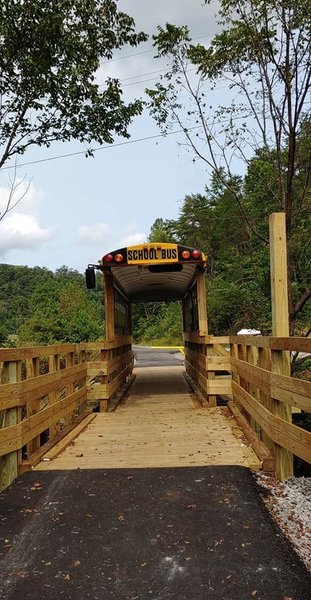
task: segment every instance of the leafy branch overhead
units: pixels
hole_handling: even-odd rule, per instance
[[[310,0],[220,0],[219,31],[206,45],[190,43],[188,27],[179,27],[169,24],[159,28],[153,40],[157,55],[167,60],[167,71],[153,89],[147,90],[150,112],[164,132],[177,125],[183,131],[185,144],[194,161],[198,160],[205,164],[209,177],[212,173],[228,191],[249,231],[262,241],[268,238],[268,214],[272,211],[286,211],[289,259],[289,278],[293,285],[301,289],[301,281],[297,279],[300,264],[305,261],[302,255],[303,244],[296,241],[305,237],[304,231],[310,224],[310,189],[311,173],[310,144],[306,135],[311,123],[310,100],[311,78],[311,6]],[[251,206],[252,189],[232,185],[237,172],[245,174],[249,168],[257,190],[263,188],[261,220],[257,220]],[[296,318],[296,309],[311,298],[310,289],[307,285],[300,298],[289,298],[292,320]],[[310,253],[310,243],[307,239],[305,249]]]
[[[213,171],[220,174],[223,167],[230,177],[237,164],[245,167],[259,147],[274,151],[273,162],[279,181],[276,199],[279,209],[286,210],[288,229],[291,225],[293,197],[293,181],[296,165],[296,140],[304,121],[310,113],[311,55],[310,50],[311,6],[309,1],[259,0],[234,1],[222,0],[219,14],[221,30],[207,46],[190,43],[188,27],[178,27],[168,24],[164,28],[159,27],[154,43],[158,56],[167,58],[169,63],[167,73],[153,90],[148,90],[151,112],[161,126],[166,127],[176,123],[182,128],[195,159],[203,160]],[[287,151],[287,163],[280,155]]]
[[[101,87],[97,84],[95,76],[103,58],[107,61],[112,58],[114,50],[127,44],[135,46],[147,39],[145,33],[135,33],[133,18],[117,10],[117,2],[110,0],[56,0],[52,2],[23,0],[7,0],[0,4],[0,94],[1,98],[0,113],[0,169],[10,158],[24,153],[30,145],[48,146],[55,140],[67,141],[73,139],[85,142],[112,143],[114,134],[128,137],[128,127],[133,117],[141,113],[142,105],[138,99],[126,104],[123,99],[120,81],[109,77]]]

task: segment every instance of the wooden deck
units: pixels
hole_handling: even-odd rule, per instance
[[[190,392],[182,374],[183,367],[154,367],[136,369],[136,379],[125,402],[120,405],[115,412],[98,414],[81,434],[56,458],[47,462],[43,460],[36,468],[37,470],[90,469],[203,466],[212,465],[240,465],[258,469],[261,462],[248,445],[234,419],[229,417],[227,409],[221,408],[201,408]]]

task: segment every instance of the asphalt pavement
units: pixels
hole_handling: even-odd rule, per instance
[[[0,600],[56,600],[60,598],[80,600],[311,600],[311,577],[290,545],[271,519],[260,496],[260,491],[251,472],[243,467],[196,467],[186,468],[85,470],[26,473],[15,481],[0,497]]]
[[[177,348],[160,348],[148,346],[133,346],[134,355],[135,361],[135,366],[139,367],[174,366],[182,365],[184,362],[184,355],[182,351],[176,347]]]

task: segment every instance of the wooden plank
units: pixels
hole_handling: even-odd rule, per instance
[[[212,354],[207,356],[201,352],[195,352],[187,347],[185,350],[185,354],[188,360],[193,363],[197,362],[204,370],[209,371],[231,371],[230,358],[229,352],[225,357],[217,355]]]
[[[196,370],[194,366],[186,360],[185,361],[186,370],[190,372],[190,375],[194,382],[201,387],[202,391],[206,394],[215,395],[223,395],[232,394],[231,385],[231,377],[225,380],[220,378],[212,380],[208,380],[202,373]]]
[[[80,423],[75,425],[67,435],[66,435],[57,443],[49,450],[44,454],[42,456],[41,460],[47,462],[56,458],[60,453],[64,451],[66,447],[76,439],[88,426],[96,417],[96,414],[92,413],[88,415],[80,417],[82,419]]]
[[[306,381],[276,373],[272,373],[260,367],[257,367],[233,357],[231,361],[233,372],[243,377],[262,391],[283,403],[298,407],[308,411],[311,411],[311,382]]]
[[[5,383],[0,385],[0,411],[21,406],[25,403],[23,401],[21,398],[21,383]]]
[[[55,345],[39,346],[19,348],[14,348],[0,349],[0,362],[4,361],[14,361],[25,360],[34,358],[39,357],[47,357],[54,354],[64,354],[69,351],[76,352],[80,350],[80,344],[57,344]]]
[[[4,441],[4,450],[6,444],[6,451],[0,454],[0,490],[4,489],[7,486],[18,476],[19,450],[18,444],[19,440],[19,433],[20,409],[16,408],[5,409],[4,418],[2,417],[4,427],[0,429],[0,440]],[[21,371],[19,363],[17,361],[6,363],[3,368],[2,380],[12,383],[17,382],[21,375]],[[15,429],[17,440],[7,437],[13,434]]]
[[[229,338],[230,344],[240,344],[244,345],[255,346],[259,348],[269,348],[270,346],[270,338],[267,336],[248,336],[240,335],[238,336],[230,336]]]
[[[131,345],[133,340],[132,336],[124,335],[116,336],[113,340],[109,341],[97,342],[88,342],[86,345],[86,350],[107,350],[117,348],[128,345]]]
[[[196,277],[197,291],[198,305],[199,327],[199,334],[200,336],[209,334],[208,333],[207,308],[206,303],[206,293],[205,276],[205,272],[199,272]]]
[[[9,425],[4,427],[0,429],[0,456],[4,457],[4,456],[14,452],[22,447],[22,428],[21,423],[14,425]],[[2,469],[7,469],[1,461],[0,465]],[[3,489],[4,485],[1,489]]]
[[[23,444],[27,443],[42,432],[49,428],[49,425],[58,421],[67,415],[77,407],[80,403],[85,401],[85,388],[77,390],[65,398],[59,401],[58,403],[48,406],[39,412],[32,416],[26,421],[22,421],[22,434]]]
[[[85,415],[79,415],[74,421],[70,423],[61,430],[56,438],[47,442],[31,455],[28,459],[24,460],[20,466],[20,473],[26,472],[32,469],[40,463],[42,457],[67,435],[69,433],[76,427],[77,427],[82,420],[86,418]]]
[[[109,396],[108,383],[104,384],[96,383],[97,384],[88,385],[87,388],[87,401],[109,400]]]
[[[48,395],[51,392],[59,390],[68,385],[75,383],[84,377],[86,377],[86,363],[83,363],[57,371],[29,379],[21,382],[21,393],[23,404],[30,400]]]
[[[190,332],[183,332],[184,340],[190,343],[201,344],[217,344],[230,345],[229,336],[220,336],[204,335],[200,335],[198,331],[194,331]]]
[[[265,431],[274,442],[291,453],[310,463],[311,463],[311,433],[290,423],[276,415],[269,412],[266,408],[261,405],[245,390],[235,382],[232,382],[233,397],[237,399],[247,411]]]
[[[265,393],[270,394],[271,384],[271,378],[272,374],[264,369],[250,364],[243,360],[232,357],[231,358],[232,371],[239,376],[244,380],[249,382],[256,386],[260,390],[264,391]]]
[[[294,352],[298,352],[311,353],[311,338],[301,337],[270,337],[270,345],[271,349],[278,350],[284,350]]]
[[[271,388],[271,397],[282,402],[287,404],[293,407],[296,407],[303,410],[307,412],[311,412],[311,397],[309,393],[308,395],[300,394],[299,392],[287,390],[280,387],[276,387],[272,385]]]
[[[113,341],[115,337],[115,304],[114,293],[113,276],[109,271],[105,270],[104,273],[104,288],[105,310],[105,322],[106,326],[105,329],[106,341]]]
[[[265,445],[262,440],[260,440],[246,419],[241,413],[233,402],[229,400],[228,406],[235,418],[239,426],[251,444],[252,447],[262,463],[262,467],[263,471],[273,473],[275,470],[275,459],[268,448]]]
[[[182,380],[182,368],[169,367],[167,371],[160,369],[137,369],[137,377],[126,402],[121,404],[114,413],[98,413],[91,426],[76,439],[73,446],[69,445],[64,452],[53,461],[47,463],[41,462],[36,470],[99,468],[103,469],[114,468],[174,466],[189,466],[217,464],[235,464],[259,468],[260,462],[251,449],[232,432],[231,421],[219,408],[202,409],[193,400]],[[147,390],[154,379],[161,379],[163,394],[147,395],[141,385]],[[166,380],[170,380],[167,388]]]
[[[272,334],[276,337],[289,337],[289,331],[288,285],[286,226],[286,218],[285,213],[273,213],[269,219],[270,243],[270,263],[271,285],[272,321]],[[286,446],[281,447],[275,446],[276,468],[276,476],[280,479],[285,479],[293,475],[293,457]],[[286,375],[290,375],[290,363],[289,354],[278,350],[271,350],[271,370],[277,373]],[[277,400],[275,400],[272,407],[274,413],[282,419],[291,423],[292,415],[290,407],[286,406]]]
[[[300,394],[309,397],[311,406],[311,382],[302,380],[297,378],[287,376],[281,374],[271,373],[271,385],[277,387],[281,389],[291,391],[289,392]]]

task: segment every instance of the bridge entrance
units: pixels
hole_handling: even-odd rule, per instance
[[[285,215],[281,213],[270,216],[271,284],[273,337],[258,336],[216,337],[208,333],[204,271],[207,259],[198,249],[172,244],[149,244],[116,250],[104,256],[97,265],[89,265],[87,272],[88,287],[94,286],[96,270],[103,272],[105,281],[106,337],[104,341],[74,344],[56,344],[49,346],[0,349],[0,490],[6,487],[21,473],[43,465],[51,470],[53,461],[66,447],[69,452],[74,440],[84,440],[84,448],[74,454],[79,468],[93,452],[94,467],[108,468],[108,459],[124,452],[135,457],[140,465],[147,459],[144,447],[149,444],[149,457],[185,461],[194,464],[200,459],[202,465],[214,464],[209,450],[220,441],[218,461],[231,443],[221,423],[215,435],[216,414],[225,417],[223,406],[218,406],[218,399],[227,396],[232,422],[239,424],[258,455],[263,469],[275,472],[279,478],[287,478],[293,473],[293,455],[310,464],[311,433],[292,422],[292,411],[297,410],[310,411],[311,383],[290,376],[289,353],[311,353],[311,338],[288,338]],[[134,302],[176,300],[182,304],[185,372],[190,388],[186,386],[182,365],[149,369],[135,367],[136,380],[130,390],[132,396],[113,413],[115,396],[131,381],[134,367],[131,306]],[[126,446],[125,434],[136,439],[136,447]],[[92,440],[92,431],[96,424],[105,429]],[[111,441],[110,450],[98,448],[107,438]],[[214,438],[207,439],[209,417]],[[99,414],[90,413],[90,407],[96,404],[100,408]],[[232,460],[226,458],[226,464],[236,464],[232,445]],[[90,434],[89,443],[82,436]],[[77,437],[89,425],[88,431]]]
[[[246,441],[227,408],[217,406],[217,399],[225,395],[229,400],[231,392],[230,355],[228,349],[228,338],[208,337],[205,282],[206,257],[200,250],[172,244],[146,244],[114,251],[102,258],[97,268],[104,273],[105,287],[106,342],[110,350],[107,371],[90,384],[89,399],[100,406],[100,412],[83,433],[58,456],[51,461],[41,462],[37,470],[120,468],[183,467],[231,464],[259,469],[261,462]],[[132,304],[136,302],[173,300],[181,301],[183,316],[184,352],[176,351],[173,360],[169,350],[157,350],[149,348],[132,348]],[[112,392],[127,384],[128,379],[132,384],[122,401],[118,401]],[[95,266],[88,266],[87,283],[90,288],[95,285]],[[135,356],[134,383],[131,382]],[[93,363],[94,372],[98,373],[98,364]]]
[[[132,342],[132,304],[154,301],[180,301],[182,308],[183,331],[186,374],[188,381],[204,403],[213,406],[217,406],[217,396],[231,394],[231,381],[228,346],[229,342],[228,338],[216,338],[208,335],[205,279],[206,257],[199,249],[170,243],[150,243],[141,245],[118,249],[108,253],[100,259],[98,265],[89,265],[86,271],[86,282],[89,289],[96,285],[95,270],[103,272],[105,287],[105,333],[107,342],[117,345],[124,339],[127,353]],[[103,411],[107,408],[107,404],[102,400],[100,405]],[[123,375],[128,378],[128,369]]]

